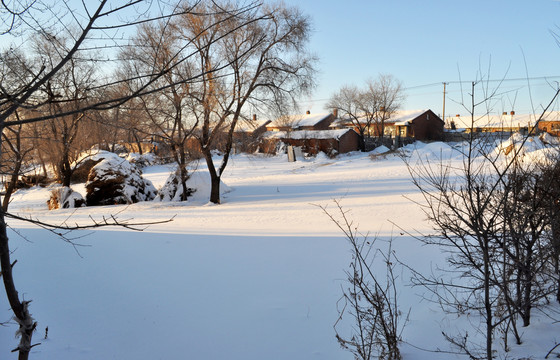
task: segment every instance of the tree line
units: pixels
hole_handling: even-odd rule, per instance
[[[183,188],[188,177],[187,165],[192,155],[187,141],[195,141],[208,166],[212,185],[210,201],[220,203],[220,178],[228,163],[236,125],[243,121],[249,121],[254,113],[293,106],[298,96],[313,89],[316,57],[306,49],[311,29],[310,19],[297,8],[278,3],[269,4],[261,1],[214,1],[188,0],[176,2],[132,0],[101,0],[93,2],[62,2],[54,4],[40,0],[16,0],[2,3],[0,10],[0,35],[12,45],[1,49],[0,66],[0,126],[2,130],[1,170],[8,178],[0,216],[0,250],[1,274],[9,302],[19,327],[20,343],[13,351],[26,360],[33,345],[31,338],[37,325],[29,312],[29,301],[20,300],[13,278],[6,222],[10,195],[21,172],[36,164],[46,173],[48,164],[52,166],[60,183],[69,185],[77,155],[93,146],[111,147],[120,140],[139,143],[147,136],[156,135],[168,142]],[[211,155],[219,144],[224,155],[218,163]],[[129,224],[110,221],[92,223],[91,227]]]

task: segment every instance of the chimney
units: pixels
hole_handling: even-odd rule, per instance
[[[335,108],[333,110],[333,115],[335,119],[338,118],[338,110],[339,109]]]
[[[456,114],[456,117],[460,117],[460,114]]]
[[[309,109],[308,111],[307,109],[306,114],[309,115],[310,113]]]
[[[253,122],[256,122],[257,120],[257,115],[255,114],[253,114],[252,118]]]
[[[512,110],[510,113],[510,115],[513,115],[511,116],[515,115],[515,111]]]

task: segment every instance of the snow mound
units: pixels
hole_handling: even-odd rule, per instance
[[[158,164],[158,160],[157,156],[153,153],[147,153],[143,154],[135,153],[130,153],[126,158],[126,160],[136,165],[141,168],[143,168],[149,166]]]
[[[505,155],[514,154],[522,154],[544,148],[544,145],[540,139],[533,137],[525,138],[522,134],[516,133],[513,134],[506,140],[498,143],[495,149],[495,153],[504,153]]]
[[[555,146],[560,145],[560,139],[556,137],[549,134],[550,133],[545,132],[539,136],[539,138],[543,143],[544,144],[553,145]]]
[[[422,162],[428,160],[449,160],[461,156],[461,153],[446,143],[439,142],[424,143],[418,141],[404,147],[399,150],[411,158],[410,162],[412,163],[416,161]]]
[[[86,201],[88,206],[120,204],[128,204],[155,199],[156,189],[150,181],[142,178],[142,172],[133,164],[115,154],[107,153],[105,158],[91,169],[86,186]]]
[[[189,200],[195,201],[198,203],[207,203],[210,197],[211,187],[211,180],[208,171],[198,170],[193,172],[186,185],[190,188],[196,189],[192,196]],[[220,180],[220,193],[221,197],[226,194],[232,191],[232,189]]]
[[[181,184],[180,175],[179,171],[177,170],[169,175],[165,183],[159,191],[157,195],[156,200],[165,201],[182,201],[182,197],[184,192],[183,187]],[[187,195],[184,201],[193,194],[197,190],[187,186]]]
[[[549,136],[536,136],[526,137],[520,134],[516,133],[506,140],[497,144],[494,150],[496,154],[503,155],[507,157],[516,156],[523,161],[525,159],[529,161],[543,163],[558,157],[558,148],[554,143],[558,143],[558,140]]]
[[[110,158],[119,157],[117,154],[104,150],[99,150],[95,149],[88,151],[84,152],[79,155],[76,161],[73,165],[75,166],[75,165],[85,161],[87,159],[89,159],[97,162],[106,158]]]
[[[315,157],[315,162],[319,162],[324,161],[322,162],[330,161],[331,159],[328,154],[325,153],[321,151],[317,153]],[[297,161],[305,160],[305,158],[298,158]]]
[[[74,191],[68,187],[57,187],[51,191],[51,196],[48,202],[47,202],[49,210],[59,209],[74,208],[85,206],[85,201],[83,197],[80,193]]]
[[[391,150],[387,147],[383,145],[377,147],[369,153],[376,155],[383,154],[390,151]]]

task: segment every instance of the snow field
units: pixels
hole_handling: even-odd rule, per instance
[[[444,264],[444,255],[436,248],[424,246],[405,232],[429,231],[429,226],[415,201],[421,201],[402,159],[395,154],[375,155],[354,153],[333,159],[322,156],[289,163],[284,156],[270,157],[251,155],[235,155],[225,171],[222,205],[208,204],[209,178],[202,162],[191,180],[198,190],[189,201],[182,203],[147,202],[130,205],[46,211],[47,189],[34,188],[16,193],[10,211],[52,222],[83,222],[116,213],[119,219],[142,223],[174,218],[172,222],[150,226],[142,232],[114,229],[72,234],[81,237],[75,241],[85,246],[72,246],[50,233],[19,222],[9,221],[12,258],[19,260],[13,271],[20,296],[32,300],[31,311],[39,323],[34,340],[43,344],[33,348],[32,359],[351,359],[351,354],[341,349],[335,340],[333,326],[338,316],[337,306],[350,256],[348,242],[320,208],[337,213],[332,199],[337,199],[361,232],[377,238],[377,246],[385,249],[385,241],[392,237],[394,250],[401,261],[424,273]],[[405,359],[459,359],[463,357],[420,351],[415,347],[450,349],[441,336],[442,328],[452,333],[466,329],[476,338],[477,316],[455,318],[444,315],[437,305],[422,299],[423,289],[410,287],[409,273],[402,268],[398,274],[400,310],[411,315],[403,334]],[[559,327],[538,316],[525,337],[532,343],[513,350],[508,356],[542,358],[553,345]],[[436,143],[403,149],[414,164],[414,157],[436,163],[440,156],[454,162],[461,156],[447,144]],[[3,359],[16,345],[14,324],[0,328],[0,354]],[[173,168],[160,165],[143,169],[144,175],[157,187],[162,185]],[[0,300],[0,322],[10,319],[9,307],[4,296]],[[46,325],[49,329],[49,338],[43,339]]]

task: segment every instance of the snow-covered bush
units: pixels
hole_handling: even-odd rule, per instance
[[[83,197],[80,193],[74,191],[68,187],[57,187],[51,191],[51,195],[47,203],[49,210],[64,208],[75,208],[85,206],[85,201]]]
[[[128,161],[132,163],[141,168],[143,168],[147,166],[154,165],[158,164],[159,160],[157,156],[153,153],[147,153],[143,154],[135,153],[130,153],[126,158]]]
[[[179,171],[174,171],[176,172],[171,173],[165,183],[159,191],[156,198],[161,201],[180,201],[183,193],[183,187],[181,186],[180,175]],[[191,196],[196,190],[187,186],[187,198]]]
[[[120,204],[129,204],[144,201],[153,200],[156,194],[156,190],[152,183],[148,180],[143,179],[141,171],[133,164],[115,154],[108,153],[106,158],[92,168],[89,174],[86,186],[86,201],[88,206]]]
[[[75,164],[75,169],[71,177],[72,183],[85,183],[87,180],[90,172],[92,168],[102,160],[101,158],[97,159],[87,158]]]

